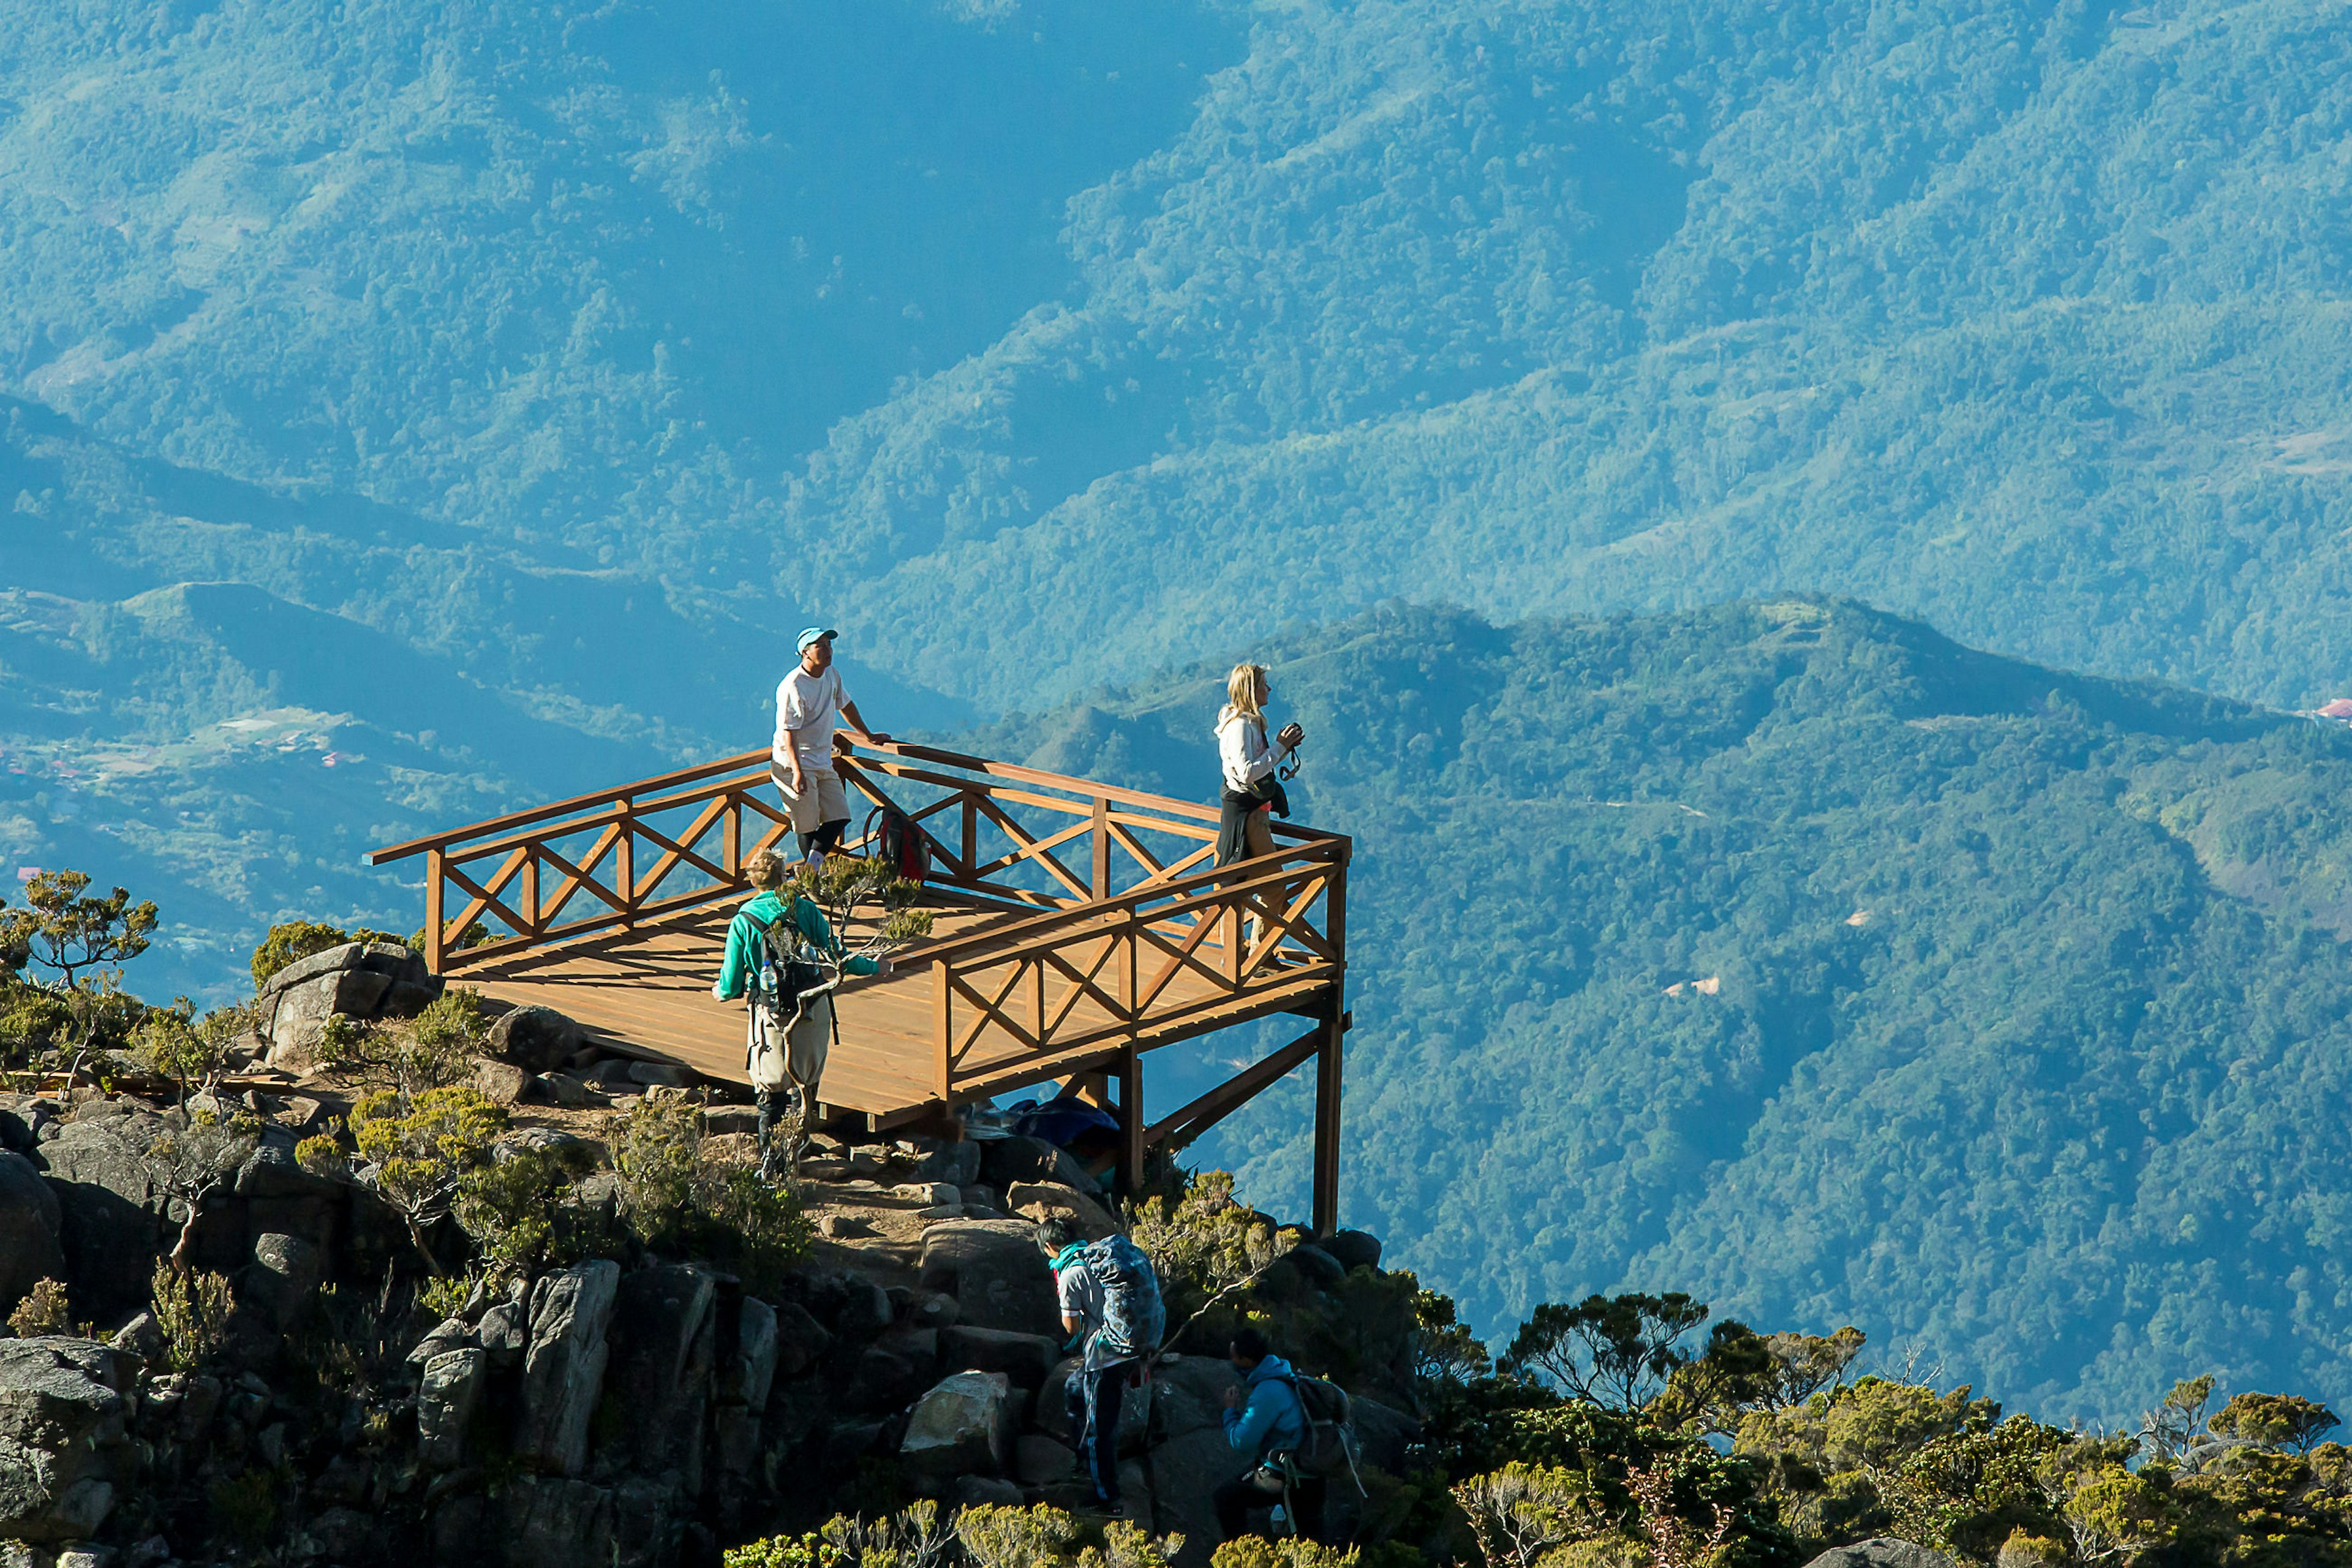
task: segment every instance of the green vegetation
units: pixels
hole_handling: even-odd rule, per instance
[[[1847,612],[1510,632],[1434,611],[1349,620],[1392,595],[1446,597],[1492,618],[1657,608],[1793,588],[1861,593],[2004,650],[2285,703],[2334,695],[2344,670],[2346,141],[2352,35],[2286,0],[2209,11],[1995,1],[1299,6],[1001,5],[563,10],[289,3],[264,14],[15,6],[0,93],[0,499],[14,510],[0,617],[0,835],[20,865],[80,864],[163,899],[177,938],[142,961],[165,994],[221,1002],[267,926],[298,915],[406,927],[414,901],[359,852],[414,831],[755,742],[783,625],[840,623],[866,711],[898,728],[1096,689],[1300,622],[1278,679],[1313,729],[1305,809],[1358,833],[1354,1203],[1485,1329],[1595,1291],[1686,1285],[1760,1321],[1867,1327],[2065,1415],[2133,1409],[2189,1364],[2338,1399],[2352,1384],[2330,1260],[2340,1254],[2342,762],[2321,733],[1979,659]],[[1054,731],[1008,726],[1062,764],[1203,795],[1203,693],[1162,683]],[[143,1016],[105,982],[0,994],[7,1066],[122,1046]],[[1269,1205],[1303,1179],[1290,1121],[1235,1122],[1212,1148]]]
[[[2332,1268],[2352,1154],[2335,1109],[2352,1094],[2352,981],[2342,934],[2352,881],[2352,734],[2177,690],[2074,677],[1963,649],[1920,626],[1838,602],[1793,599],[1647,619],[1495,627],[1467,614],[1395,607],[1271,644],[1276,708],[1308,730],[1299,815],[1354,834],[1346,1210],[1494,1341],[1541,1302],[1681,1286],[1742,1318],[1827,1333],[1851,1320],[1878,1342],[2009,1393],[2044,1417],[2120,1419],[2153,1403],[2188,1368],[2214,1368],[2228,1387],[2291,1387],[2334,1405],[2352,1384],[2340,1309],[2303,1283]],[[1184,795],[1200,795],[1220,668],[972,736],[975,749]],[[1306,1206],[1307,1086],[1289,1083],[1199,1146],[1264,1208]]]
[[[27,1338],[52,1335],[72,1335],[78,1329],[72,1318],[64,1282],[51,1278],[39,1279],[7,1317],[7,1329],[17,1337]]]
[[[170,1363],[177,1371],[194,1371],[211,1364],[220,1354],[226,1342],[230,1317],[235,1306],[231,1285],[225,1277],[212,1271],[184,1271],[167,1261],[157,1265],[152,1279],[151,1309],[163,1333]]]
[[[1182,1538],[1152,1539],[1135,1525],[1117,1521],[1093,1526],[1048,1505],[970,1507],[943,1517],[936,1504],[926,1500],[890,1516],[871,1521],[838,1514],[819,1531],[797,1537],[774,1537],[730,1549],[723,1554],[724,1568],[1167,1568]],[[1324,1568],[1324,1557],[1297,1559],[1295,1568]],[[1222,1552],[1215,1560],[1219,1568],[1232,1568]],[[1335,1568],[1344,1560],[1335,1553],[1328,1561]],[[1292,1559],[1268,1559],[1294,1568]],[[1256,1559],[1242,1559],[1247,1568],[1255,1568]]]
[[[660,1101],[648,1095],[624,1117],[612,1157],[622,1184],[623,1218],[645,1245],[659,1253],[711,1259],[739,1275],[753,1293],[774,1289],[782,1272],[808,1251],[814,1231],[790,1186],[771,1182],[753,1165],[716,1162],[705,1154],[699,1109],[682,1100]]]

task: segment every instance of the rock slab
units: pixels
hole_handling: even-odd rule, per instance
[[[925,1288],[955,1296],[960,1305],[960,1321],[966,1325],[1051,1336],[1059,1326],[1058,1307],[1052,1275],[1035,1242],[1034,1226],[1018,1220],[962,1220],[934,1225],[924,1232],[919,1280]]]
[[[1875,1537],[1858,1542],[1832,1548],[1811,1560],[1804,1568],[1958,1568],[1951,1557],[1932,1549],[1896,1538]]]
[[[87,1539],[96,1534],[131,1479],[134,1458],[126,1433],[131,1404],[123,1393],[126,1373],[114,1352],[94,1342],[62,1338],[0,1341],[0,1539],[42,1543]]]
[[[921,1397],[911,1415],[900,1449],[902,1462],[917,1481],[935,1487],[950,1485],[960,1476],[1000,1473],[1010,1464],[1014,1425],[1013,1397],[1010,1381],[1002,1373],[961,1372],[943,1379]]]
[[[533,1287],[530,1301],[530,1343],[525,1357],[523,1406],[516,1447],[547,1471],[566,1477],[578,1475],[586,1461],[591,1421],[602,1393],[610,1352],[606,1333],[618,1295],[619,1265],[601,1258],[543,1277]]]
[[[43,1279],[65,1279],[67,1268],[59,1241],[60,1205],[32,1163],[17,1153],[0,1152],[0,1321]]]

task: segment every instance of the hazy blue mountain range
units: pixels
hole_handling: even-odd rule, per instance
[[[1299,813],[1352,832],[1348,1211],[1492,1327],[1598,1289],[1689,1289],[1759,1328],[1863,1326],[1877,1346],[2042,1415],[2131,1421],[2183,1375],[2339,1399],[2350,1394],[2352,1142],[2340,1109],[2352,1090],[2352,731],[2152,685],[2087,679],[1966,650],[1921,626],[1838,601],[1787,600],[1638,619],[1493,626],[1468,613],[1392,607],[1276,647],[1276,704],[1310,732]],[[986,731],[985,744],[1057,766],[1197,794],[1212,671]],[[1279,1211],[1306,1201],[1305,1080],[1195,1150]]]
[[[1104,687],[1257,647],[1350,667],[1388,708],[1323,701],[1313,808],[1389,859],[1360,885],[1365,973],[1357,1103],[1391,1164],[1355,1194],[1483,1315],[1620,1278],[1710,1289],[1763,1319],[1862,1318],[2061,1408],[2115,1410],[2190,1362],[2346,1393],[2324,1138],[2341,892],[2332,741],[2249,710],[2032,673],[1842,608],[1814,647],[1738,608],[1602,632],[1550,617],[1684,609],[1781,593],[1853,595],[1997,654],[2294,707],[2346,689],[2352,39],[2331,3],[1592,4],[709,0],[0,4],[0,860],[82,867],[160,900],[174,946],[140,961],[138,989],[225,995],[268,921],[301,913],[408,929],[416,900],[359,853],[423,827],[758,743],[793,627],[837,623],[868,715],[943,733],[1093,694],[1083,716],[997,733],[1076,765],[1184,780],[1202,693],[1164,723]],[[1234,1131],[1255,1183],[1292,1181],[1276,1118]],[[2054,899],[2063,963],[2013,936]],[[1592,637],[1682,661],[1627,679]],[[1533,1108],[1514,1108],[1528,1071],[1581,1065]],[[1475,1229],[1486,1211],[1545,1218],[1543,1235]],[[1751,756],[1758,724],[1822,740]]]

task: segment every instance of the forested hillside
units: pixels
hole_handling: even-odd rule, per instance
[[[2032,672],[1864,613],[1696,608],[1777,594],[1852,594],[1996,653],[2296,707],[2352,681],[2347,594],[2352,35],[2330,0],[1131,0],[603,1],[0,0],[0,868],[75,865],[160,899],[168,932],[133,984],[223,996],[273,919],[411,929],[416,900],[357,856],[416,828],[755,743],[793,627],[835,623],[866,712],[942,733],[1275,638],[1318,734],[1312,809],[1362,836],[1360,1205],[1485,1317],[1617,1279],[1692,1287],[1777,1324],[1865,1316],[1878,1343],[1915,1337],[2041,1410],[2121,1411],[2191,1365],[2342,1395],[2336,935],[2347,912],[2336,737],[2210,701]],[[1204,696],[1184,686],[1167,721],[1108,699],[1062,730],[1003,734],[1076,767],[1194,785]],[[1293,1179],[1270,1122],[1247,1178]],[[1551,616],[1673,610],[1686,619],[1565,626]]]
[[[1646,619],[1493,626],[1465,613],[1392,608],[1280,645],[1272,666],[1277,710],[1309,730],[1299,815],[1354,834],[1347,1209],[1489,1327],[1594,1289],[1691,1288],[1742,1319],[1826,1332],[1851,1320],[1880,1344],[2042,1413],[2127,1421],[2183,1376],[2216,1371],[2227,1385],[2352,1391],[2342,1215],[2352,1198],[2352,981],[2343,933],[2352,931],[2352,733],[2158,687],[2089,679],[1965,650],[1921,626],[1837,601],[1781,600]],[[1198,796],[1211,767],[1214,680],[1193,679],[992,731],[986,744],[1060,766]],[[1198,1151],[1239,1171],[1244,1190],[1295,1205],[1306,1193],[1305,1084]]]

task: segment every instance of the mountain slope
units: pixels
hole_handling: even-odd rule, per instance
[[[615,578],[720,637],[824,616],[897,675],[992,709],[1186,659],[1233,618],[1330,620],[1391,595],[1461,601],[1494,616],[1696,605],[1773,588],[1843,591],[1919,614],[1980,646],[2283,702],[2330,692],[2347,663],[2339,551],[2352,447],[2341,410],[2352,45],[2328,1],[1937,0],[1915,6],[1392,0],[1345,5],[1153,2],[1110,21],[1067,0],[803,5],[428,6],[409,0],[46,8],[18,0],[0,65],[0,388],[65,412],[92,435],[237,482],[344,496],[526,562],[561,621],[594,616]],[[494,606],[464,600],[410,635],[488,647],[507,639]],[[320,608],[345,603],[332,563],[302,562],[272,592]],[[593,710],[620,672],[574,662],[556,689]]]
[[[1758,1324],[1825,1331],[1846,1321],[2041,1409],[2120,1420],[2202,1369],[2233,1385],[2352,1390],[2341,1258],[2351,1147],[2336,1107],[2352,1089],[2352,982],[2344,942],[2352,734],[2172,689],[2076,677],[1963,649],[1920,626],[1836,601],[1783,600],[1638,620],[1492,626],[1466,614],[1393,608],[1281,644],[1273,659],[1277,707],[1310,731],[1301,816],[1355,835],[1347,1210],[1494,1328],[1548,1300],[1610,1288],[1687,1289]],[[1103,775],[1200,795],[1215,686],[1194,679],[997,728],[982,743]],[[1279,1207],[1305,1191],[1304,1087],[1202,1149]]]

